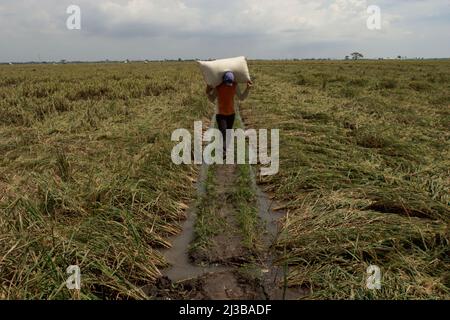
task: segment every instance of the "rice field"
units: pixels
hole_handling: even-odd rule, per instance
[[[264,128],[271,124],[280,129],[280,174],[259,181],[288,211],[277,247],[284,257],[279,261],[290,265],[289,284],[307,287],[311,292],[310,299],[449,299],[450,276],[449,251],[450,130],[450,61],[419,62],[361,61],[359,62],[340,62],[258,63],[253,66],[257,87],[243,108],[244,121],[251,127]],[[378,266],[382,274],[382,290],[366,290],[366,271],[370,264]]]
[[[170,237],[179,233],[189,205],[196,200],[195,182],[199,171],[197,166],[175,166],[171,160],[171,131],[180,128],[193,129],[194,120],[208,123],[215,109],[204,94],[204,84],[197,66],[191,62],[154,62],[149,64],[9,65],[0,66],[0,299],[153,299],[142,288],[157,282],[167,264],[160,250],[170,247]],[[280,174],[270,177],[258,177],[258,184],[288,212],[282,221],[282,231],[275,246],[279,257],[277,264],[290,266],[286,285],[308,289],[307,299],[450,299],[449,227],[450,115],[450,60],[434,61],[251,61],[250,68],[255,85],[248,100],[241,104],[241,114],[247,128],[280,129]],[[367,290],[365,284],[368,265],[379,265],[383,276],[381,290]],[[67,290],[65,283],[69,265],[80,265],[83,287],[78,291]],[[245,240],[249,248],[253,238],[249,232]]]
[[[23,66],[4,66],[0,68],[0,268],[0,297],[4,299],[128,299],[141,299],[146,297],[140,288],[158,278],[165,262],[157,249],[169,246],[166,240],[168,236],[179,232],[179,221],[183,219],[187,201],[196,193],[191,184],[198,168],[172,165],[170,154],[173,146],[170,137],[173,130],[184,127],[190,128],[193,121],[210,117],[212,110],[203,97],[203,88],[200,76],[193,65],[176,64],[130,65],[93,65]],[[74,294],[65,287],[68,265],[79,265],[82,273],[82,290]]]

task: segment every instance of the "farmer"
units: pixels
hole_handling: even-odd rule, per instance
[[[218,101],[218,113],[216,116],[216,120],[223,137],[223,144],[224,156],[225,158],[227,145],[226,134],[226,129],[233,129],[235,118],[235,110],[234,99],[236,95],[241,102],[248,97],[249,91],[253,85],[251,81],[247,81],[247,87],[244,93],[242,93],[235,80],[235,75],[231,72],[226,72],[223,77],[223,82],[215,88],[213,88],[208,85],[206,89],[206,93],[210,101],[214,103],[217,97]]]

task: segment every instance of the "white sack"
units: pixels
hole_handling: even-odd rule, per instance
[[[235,81],[238,83],[246,83],[251,80],[247,63],[245,57],[235,57],[237,58],[223,59],[212,61],[198,61],[201,70],[205,80],[208,85],[212,87],[216,87],[222,83],[224,74],[229,71],[233,72],[235,76]]]

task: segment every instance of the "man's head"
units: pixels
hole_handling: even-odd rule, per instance
[[[233,73],[234,72],[226,72],[223,77],[223,82],[228,86],[232,86],[235,81],[235,77]]]

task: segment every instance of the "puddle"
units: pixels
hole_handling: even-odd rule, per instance
[[[256,194],[257,200],[258,214],[265,227],[266,232],[266,236],[264,238],[266,245],[270,246],[276,241],[278,236],[280,232],[280,220],[285,216],[286,212],[284,211],[274,211],[272,207],[274,202],[263,192],[256,182],[255,173],[252,167],[250,171],[253,187]]]
[[[252,168],[250,173],[251,175],[253,187],[256,193],[257,201],[258,214],[265,227],[265,233],[263,237],[263,242],[266,249],[265,254],[262,258],[262,285],[268,300],[295,300],[307,294],[302,288],[289,288],[284,286],[285,275],[289,273],[289,266],[279,266],[275,264],[277,256],[275,249],[273,248],[273,244],[275,244],[280,233],[280,220],[285,216],[286,212],[273,210],[274,203],[261,189],[256,183],[256,176]]]
[[[258,215],[265,228],[265,232],[263,236],[263,242],[266,248],[265,255],[262,259],[262,285],[265,290],[265,294],[269,300],[295,300],[308,295],[308,290],[303,288],[289,288],[283,285],[286,275],[289,274],[289,266],[279,266],[275,264],[277,256],[277,254],[273,246],[276,243],[281,231],[280,220],[288,213],[284,210],[273,210],[274,201],[270,199],[266,193],[261,190],[256,181],[256,174],[253,167],[250,167],[250,174],[253,188],[256,194],[257,202]],[[238,118],[244,128],[242,120],[239,115]]]
[[[221,272],[229,270],[230,268],[217,265],[205,266],[197,266],[192,263],[189,256],[189,246],[192,242],[194,238],[194,229],[197,216],[196,213],[196,207],[194,203],[188,210],[186,220],[181,224],[182,230],[181,234],[175,236],[169,239],[169,242],[172,243],[172,247],[161,252],[167,261],[172,266],[162,271],[164,276],[175,282],[196,278],[209,273]],[[196,182],[197,198],[203,196],[206,192],[205,182],[208,174],[209,166],[205,164],[203,164],[200,169],[198,181]],[[212,126],[215,122],[215,115],[211,120]]]
[[[197,216],[195,212],[197,207],[193,206],[187,211],[187,218],[181,225],[182,229],[182,233],[169,239],[172,244],[171,248],[161,251],[167,261],[172,266],[163,271],[163,275],[172,281],[177,282],[202,276],[208,273],[211,273],[225,271],[229,269],[218,265],[216,266],[197,266],[192,263],[189,256],[189,246],[194,237],[194,229]],[[201,166],[196,188],[199,197],[205,195],[205,182],[207,177],[209,166],[205,165]]]
[[[266,234],[263,240],[268,248],[276,241],[280,231],[279,220],[284,217],[286,213],[285,211],[276,211],[272,209],[273,202],[261,189],[258,185],[256,181],[256,174],[253,167],[250,165],[250,176],[252,184],[253,190],[255,191],[257,199],[258,214],[261,220],[265,226]],[[237,122],[238,120],[245,131],[245,126],[241,117],[238,113],[237,118]]]

